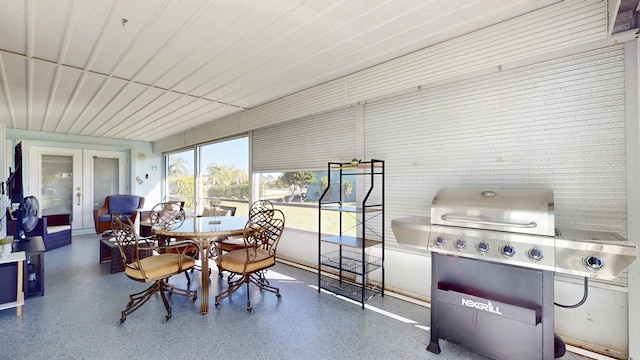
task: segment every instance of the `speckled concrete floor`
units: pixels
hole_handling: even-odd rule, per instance
[[[212,358],[235,359],[436,359],[487,359],[456,344],[441,340],[442,354],[436,355],[425,350],[428,343],[429,309],[391,296],[376,296],[367,303],[367,309],[329,294],[317,292],[317,274],[283,264],[276,265],[268,274],[273,284],[280,287],[282,296],[279,301],[274,294],[252,289],[251,298],[255,312],[251,315],[245,309],[246,290],[241,290],[222,302],[216,310],[212,299],[209,314],[199,315],[199,301],[193,305],[186,297],[174,296],[170,298],[173,316],[167,323],[162,322],[165,311],[159,296],[155,296],[141,308],[129,316],[124,324],[119,325],[120,312],[128,302],[128,294],[144,289],[144,285],[130,280],[122,273],[109,274],[109,265],[98,263],[98,236],[94,235],[75,236],[72,245],[47,252],[45,256],[45,296],[27,298],[21,317],[17,317],[14,309],[0,311],[0,359],[195,359]],[[226,287],[226,281],[219,281],[215,270],[211,277],[210,298]],[[171,282],[179,286],[186,286],[185,276],[177,276]],[[569,352],[563,359],[586,359]],[[201,281],[197,273],[195,283]]]

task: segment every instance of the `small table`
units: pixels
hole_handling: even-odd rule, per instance
[[[124,271],[124,266],[122,261],[122,257],[118,247],[115,241],[110,241],[110,239],[102,239],[100,242],[100,263],[110,262],[110,272],[111,274]],[[144,258],[152,255],[152,251],[139,251],[139,258]],[[145,243],[140,242],[139,246],[143,247]]]
[[[219,216],[217,217],[205,217],[187,218],[182,225],[175,229],[171,230],[156,228],[152,229],[155,234],[159,236],[180,239],[190,239],[196,241],[201,248],[201,252],[200,256],[202,269],[201,284],[201,314],[208,313],[209,280],[208,276],[209,268],[208,264],[209,252],[211,245],[216,238],[224,236],[241,236],[248,219],[246,216]]]
[[[34,236],[21,241],[15,242],[14,245],[14,252],[24,251],[26,255],[26,273],[24,277],[24,285],[25,297],[28,297],[38,295],[44,296],[45,288],[45,252],[46,250],[42,236]]]

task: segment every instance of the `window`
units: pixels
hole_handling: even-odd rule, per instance
[[[281,210],[285,212],[287,227],[318,232],[318,199],[326,186],[327,172],[327,161],[350,160],[356,152],[356,117],[355,106],[329,112],[293,120],[254,130],[252,134],[252,166],[254,185],[260,187],[252,192],[261,198],[275,202]],[[343,184],[343,192],[355,192],[355,181],[348,185]],[[331,179],[339,178],[332,174]]]
[[[211,201],[216,198],[221,199],[223,205],[236,206],[236,214],[248,214],[249,191],[248,154],[248,137],[234,139],[205,145],[199,147],[201,172],[200,188],[198,192],[198,214],[201,214],[204,207],[211,206]]]
[[[241,214],[248,212],[249,186],[248,163],[248,137],[243,137],[234,139],[196,146],[192,149],[166,154],[165,157],[166,201],[185,201],[185,212],[191,215],[201,214],[205,206],[209,206],[212,199],[217,198],[222,200],[222,204],[237,207],[236,213]]]
[[[166,197],[167,201],[185,201],[185,211],[193,213],[195,201],[194,194],[194,178],[195,170],[193,161],[194,157],[194,150],[188,150],[165,156],[166,163],[165,167],[166,171]]]
[[[259,180],[259,199],[272,201],[286,215],[286,226],[303,230],[318,231],[318,201],[327,187],[328,183],[327,171],[299,171],[295,172],[263,173],[257,173]],[[342,198],[345,205],[355,205],[355,176],[346,176],[342,186]],[[337,233],[339,228],[339,213],[327,214],[329,221],[324,223],[322,232]],[[355,228],[355,219],[343,218],[343,229]],[[340,192],[326,193],[325,198],[334,201],[340,200]],[[331,174],[332,181],[338,181],[339,177],[337,172]],[[334,184],[332,188],[339,188],[338,184]]]

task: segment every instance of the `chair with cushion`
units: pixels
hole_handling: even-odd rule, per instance
[[[186,220],[186,214],[184,210],[184,202],[173,202],[163,202],[155,205],[150,211],[148,220],[152,227],[162,227],[165,229],[173,229],[178,227]]]
[[[205,206],[200,216],[201,217],[231,216],[235,216],[236,211],[236,207],[220,205],[215,206]],[[216,252],[213,248],[209,253],[211,258],[215,257]],[[228,237],[220,237],[215,240],[219,242],[224,240],[228,240]],[[196,270],[201,270],[201,265],[196,265],[192,271],[192,273]],[[209,275],[211,275],[211,268],[209,268]],[[243,243],[242,238],[239,238],[241,243]],[[211,244],[214,246],[217,244],[215,242]],[[221,279],[222,277],[221,272],[219,272]]]
[[[202,217],[219,216],[235,216],[236,211],[236,207],[219,205],[219,206],[210,207],[206,206],[204,208],[201,215]]]
[[[71,244],[72,242],[72,228],[71,223],[72,219],[71,214],[53,214],[51,215],[45,215],[38,219],[38,222],[33,230],[29,232],[25,232],[25,236],[28,238],[35,236],[42,236],[46,252],[47,251]],[[13,219],[10,213],[8,211],[7,224],[7,235],[17,236],[18,230],[17,220]]]
[[[250,282],[262,289],[274,293],[280,298],[279,288],[271,286],[265,275],[265,271],[276,264],[276,251],[278,243],[284,230],[285,219],[283,213],[277,209],[272,211],[272,217],[258,226],[249,219],[244,229],[243,236],[246,247],[224,253],[219,251],[215,263],[223,270],[231,273],[241,275],[240,279],[230,282],[227,289],[215,297],[215,303],[218,307],[221,300],[230,296],[245,284],[247,285],[247,310],[253,314],[250,299]]]
[[[164,319],[166,321],[171,318],[171,307],[168,302],[165,293],[187,296],[191,297],[193,303],[197,298],[197,291],[178,288],[168,283],[170,277],[187,271],[195,265],[195,260],[183,251],[192,245],[197,246],[193,241],[181,241],[171,245],[159,246],[154,243],[139,238],[132,221],[124,213],[112,212],[112,229],[123,263],[126,276],[135,281],[153,284],[145,290],[129,295],[129,302],[121,314],[120,323],[124,322],[128,316],[149,300],[156,292],[160,293],[167,313]]]
[[[102,207],[93,211],[95,231],[98,234],[111,230],[111,218],[110,214],[115,211],[127,215],[131,220],[135,224],[140,212],[144,205],[144,196],[118,194],[107,196]]]
[[[148,222],[152,228],[161,228],[167,230],[175,229],[181,225],[186,219],[186,214],[184,210],[184,202],[178,201],[169,201],[156,204],[150,211]],[[201,250],[194,244],[187,243],[184,248],[175,249],[170,247],[163,250],[166,252],[179,252],[183,253],[196,260]],[[176,239],[163,237],[154,234],[147,238],[156,242],[161,246],[171,245],[169,244]],[[188,272],[184,272],[187,279],[187,284],[190,285],[190,278]],[[191,272],[193,272],[195,266],[191,268]]]
[[[144,210],[139,212],[140,220],[140,229],[139,236],[144,237],[155,237],[155,236],[152,230],[151,213],[158,210],[156,207],[159,205],[157,203],[152,210]],[[185,201],[169,201],[160,204],[176,204],[180,206],[180,208],[184,208]],[[154,221],[157,222],[159,218],[154,218]],[[185,219],[187,214],[184,214]]]
[[[251,205],[249,211],[249,219],[253,219],[253,223],[256,224],[273,215],[273,204],[267,200],[258,200]],[[215,242],[216,250],[211,252],[213,257],[218,252],[227,252],[244,248],[245,244],[243,237],[218,237]],[[220,279],[223,279],[223,270],[218,266],[218,274]],[[235,274],[231,273],[228,277],[229,281]],[[232,216],[236,215],[234,206]],[[225,208],[224,206],[220,206],[220,208]],[[203,210],[203,217],[205,213]],[[205,208],[205,210],[209,208]]]
[[[265,221],[272,217],[274,208],[272,203],[267,200],[259,200],[252,204],[249,210],[249,218],[252,222],[255,225]],[[244,239],[241,237],[221,237],[217,239],[215,244],[218,250],[225,252],[243,248],[245,247]],[[235,216],[235,206],[233,209],[231,216]],[[222,274],[219,275],[222,279]],[[222,205],[221,208],[225,208]]]

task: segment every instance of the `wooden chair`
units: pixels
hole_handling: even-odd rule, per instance
[[[195,265],[195,260],[184,252],[192,245],[198,246],[195,242],[185,241],[166,246],[159,246],[152,242],[141,240],[137,235],[133,224],[129,217],[122,213],[112,211],[111,216],[112,229],[123,263],[125,275],[135,281],[146,283],[153,283],[146,290],[129,295],[129,302],[121,314],[120,323],[124,322],[127,316],[139,308],[145,303],[158,291],[161,295],[167,314],[164,318],[166,322],[172,317],[171,308],[167,300],[165,292],[191,297],[193,303],[197,298],[197,291],[178,288],[168,283],[168,279],[172,276],[187,271]],[[170,249],[174,251],[165,251]]]
[[[276,251],[278,243],[284,230],[285,221],[284,214],[278,209],[272,211],[272,216],[268,221],[263,223],[257,228],[250,218],[244,229],[243,236],[245,247],[224,253],[219,252],[215,263],[223,270],[231,273],[241,275],[240,279],[230,282],[227,289],[215,297],[215,305],[219,306],[220,301],[237,291],[243,284],[247,284],[247,311],[253,313],[250,300],[250,282],[262,289],[274,293],[280,298],[279,288],[271,286],[265,275],[265,271],[276,264]]]

